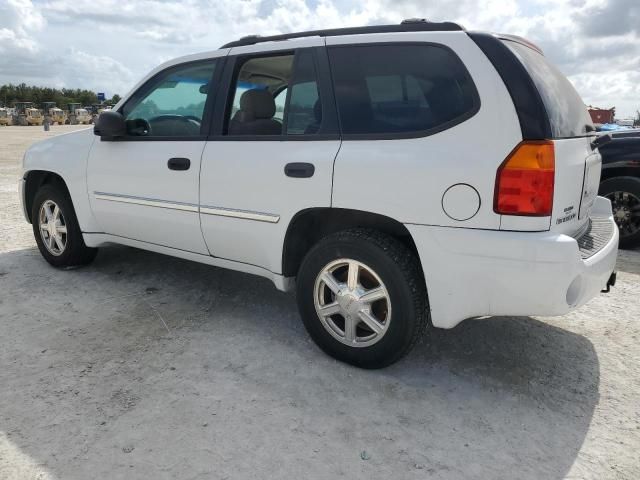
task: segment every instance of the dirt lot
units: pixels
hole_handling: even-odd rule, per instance
[[[18,205],[17,190],[19,162],[26,147],[37,139],[79,127],[57,127],[47,134],[37,127],[0,127],[0,318],[0,479],[244,479],[371,478],[498,479],[639,479],[640,467],[640,252],[620,252],[618,286],[577,312],[562,318],[497,318],[467,321],[450,331],[436,331],[403,361],[382,371],[362,371],[333,361],[313,346],[299,321],[293,296],[277,292],[267,280],[123,247],[103,248],[91,267],[57,272],[42,260]]]

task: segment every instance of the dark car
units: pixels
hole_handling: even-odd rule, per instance
[[[640,246],[640,130],[630,131],[626,130],[612,134],[612,141],[600,147],[603,163],[599,193],[610,199],[612,203],[614,217],[620,231],[620,248],[632,248]]]

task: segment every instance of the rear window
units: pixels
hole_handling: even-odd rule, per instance
[[[331,47],[329,51],[342,132],[346,135],[379,135],[388,136],[413,134],[424,135],[443,130],[463,121],[473,115],[479,109],[479,101],[475,87],[466,69],[458,57],[446,47],[435,45],[398,44],[394,45],[364,45]]]
[[[569,80],[552,64],[542,54],[523,44],[511,41],[504,41],[505,45],[513,52],[523,65],[532,79],[543,101],[549,120],[554,138],[562,138],[582,136],[595,130],[585,104]]]

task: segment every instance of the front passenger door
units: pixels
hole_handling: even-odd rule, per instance
[[[114,141],[96,140],[90,153],[87,180],[91,205],[97,221],[105,233],[126,238],[201,254],[209,254],[201,232],[198,211],[198,186],[201,156],[205,145],[210,107],[216,88],[217,70],[221,68],[223,59],[213,58],[172,67],[154,76],[132,95],[120,110],[127,124],[126,138]]]

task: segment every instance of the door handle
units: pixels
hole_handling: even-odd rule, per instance
[[[167,166],[171,170],[182,171],[190,169],[190,160],[187,158],[172,158],[168,160]]]
[[[309,163],[290,163],[285,166],[284,171],[287,176],[294,178],[308,178],[313,176],[315,171],[314,165]]]

